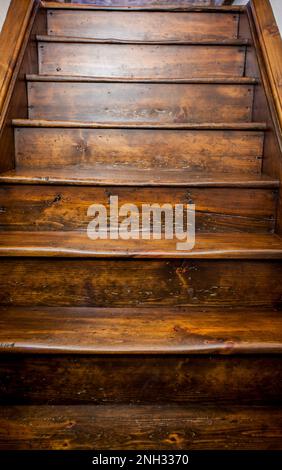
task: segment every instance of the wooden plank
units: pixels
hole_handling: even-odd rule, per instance
[[[171,45],[89,44],[85,43],[39,42],[39,73],[43,74],[116,77],[163,78],[173,77],[178,78],[195,77],[244,76],[245,46],[218,46],[190,45],[184,46]]]
[[[0,241],[0,256],[69,257],[110,258],[131,257],[140,258],[195,259],[282,259],[282,239],[276,234],[263,234],[241,233],[239,238],[237,233],[209,233],[197,234],[194,247],[188,250],[176,246],[179,241],[176,237],[172,239],[164,239],[164,233],[161,240],[150,240],[136,239],[124,240],[102,239],[94,240],[90,239],[85,230],[80,232],[59,231],[5,232],[5,236]]]
[[[31,403],[35,405],[61,405],[88,404],[103,405],[128,403],[133,404],[177,404],[188,405],[200,403],[204,405],[213,403],[227,405],[231,403],[255,405],[281,403],[282,391],[282,366],[281,355],[210,355],[190,355],[189,357],[173,355],[148,355],[141,358],[137,355],[78,355],[51,354],[38,355],[26,354],[1,354],[0,363],[1,382],[0,387],[0,405],[27,405]],[[229,309],[224,309],[223,315],[229,316]],[[32,308],[30,312],[37,311]]]
[[[256,260],[176,260],[160,259],[156,260],[138,259],[84,259],[82,264],[81,259],[43,258],[34,258],[30,257],[16,258],[2,258],[0,265],[0,279],[1,283],[0,304],[5,305],[32,307],[42,306],[65,307],[109,307],[202,306],[232,306],[237,308],[241,306],[275,306],[281,309],[281,289],[282,263],[278,261]]]
[[[249,85],[189,84],[149,84],[127,83],[73,83],[47,82],[30,82],[28,86],[29,106],[29,119],[61,120],[97,121],[101,122],[110,120],[120,122],[125,121],[180,122],[231,122],[247,122],[252,120],[253,87]]]
[[[12,184],[24,184],[31,185],[35,184],[46,185],[60,184],[65,186],[111,186],[115,187],[119,186],[128,187],[180,187],[199,188],[269,188],[278,189],[280,184],[278,180],[263,174],[225,173],[220,173],[204,172],[196,173],[182,169],[176,170],[166,170],[158,168],[154,170],[151,168],[143,170],[126,166],[112,167],[102,167],[97,166],[87,167],[83,167],[76,165],[71,165],[63,168],[57,167],[30,168],[28,166],[0,174],[0,182]]]
[[[131,406],[127,405],[115,406],[75,405],[77,406],[22,406],[0,407],[0,448],[8,450],[32,449],[67,450],[74,449],[135,450],[139,449],[148,450],[152,449],[175,450],[207,450],[212,449],[235,450],[275,450],[282,448],[281,441],[282,436],[281,425],[282,413],[279,407],[218,407],[156,406]]]
[[[0,311],[0,352],[4,353],[89,354],[207,354],[282,354],[282,318],[279,312],[268,310],[254,311],[246,309],[226,312],[218,309],[149,309],[133,308],[129,309],[59,308],[10,308],[2,307]]]
[[[48,34],[54,36],[85,37],[83,38],[108,39],[135,40],[145,41],[150,40],[167,40],[178,41],[210,39],[237,39],[238,23],[239,15],[222,13],[212,14],[214,13],[197,12],[189,13],[185,12],[172,14],[168,12],[105,11],[91,11],[79,10],[74,14],[72,10],[49,10],[47,15],[48,19]]]
[[[66,186],[27,186],[10,185],[0,187],[0,226],[1,230],[17,231],[58,230],[78,231],[85,230],[91,218],[87,217],[87,210],[94,202],[102,204],[109,209],[109,192],[118,196],[120,205],[128,203],[135,204],[141,212],[143,204],[187,204],[187,201],[196,205],[196,232],[242,232],[265,233],[273,231],[275,222],[277,193],[271,189],[225,188],[163,188],[153,189],[149,188],[101,187],[81,187],[79,191],[76,187]]]
[[[161,84],[165,83],[170,84],[226,84],[249,85],[259,84],[260,82],[256,77],[218,77],[192,78],[178,79],[174,78],[160,79],[149,78],[151,79],[128,77],[130,78],[118,77],[113,78],[109,77],[93,77],[79,76],[47,75],[27,74],[25,79],[29,82],[47,82],[84,83],[154,83]]]
[[[177,180],[180,182],[191,181],[191,172],[200,174],[202,172],[223,173],[255,174],[261,172],[261,162],[263,147],[263,133],[259,131],[184,130],[106,129],[69,129],[65,128],[63,134],[61,128],[16,128],[15,135],[17,164],[22,168],[30,169],[32,175],[40,177],[41,170],[45,168],[45,176],[56,176],[52,170],[61,168],[64,173],[73,179],[81,178],[110,181],[114,184],[114,179],[122,180],[126,185],[130,174],[132,182],[171,181]],[[76,165],[75,174],[68,171],[68,167]],[[176,173],[179,169],[185,170],[186,174]],[[46,168],[50,168],[51,172],[46,174]],[[138,170],[152,170],[143,173]]]

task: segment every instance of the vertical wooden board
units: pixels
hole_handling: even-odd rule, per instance
[[[111,39],[148,41],[169,40],[192,40],[211,39],[220,40],[237,38],[238,22],[239,15],[234,13],[182,12],[177,13],[163,12],[110,11],[92,11],[52,10],[48,10],[48,35],[78,37],[101,39]]]
[[[70,75],[102,77],[172,78],[177,78],[237,76],[243,76],[244,72],[245,52],[246,46],[217,46],[191,45],[187,46],[165,45],[106,44],[39,42],[40,74]]]
[[[229,84],[197,84],[127,83],[76,83],[44,82],[28,82],[29,108],[29,118],[34,119],[61,120],[128,122],[247,122],[251,120],[252,115],[253,85]]]
[[[142,306],[221,305],[238,306],[249,305],[274,305],[281,308],[282,296],[281,280],[282,274],[282,263],[266,261],[219,260],[215,261],[207,260],[184,261],[186,260],[138,260],[130,259],[102,260],[80,259],[12,258],[8,259],[2,258],[0,265],[0,281],[1,285],[0,300],[1,305],[30,306],[90,306],[105,307],[114,306],[119,307]]]

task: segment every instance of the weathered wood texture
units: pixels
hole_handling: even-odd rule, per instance
[[[236,13],[245,11],[245,7],[232,5],[223,5],[219,4],[219,0],[177,0],[177,6],[175,1],[171,0],[115,0],[82,0],[82,2],[77,0],[70,2],[63,3],[62,0],[55,1],[43,0],[42,3],[43,7],[48,9],[81,10],[119,10],[124,11],[129,9],[132,11],[174,11],[215,12],[213,13],[231,12]]]
[[[206,171],[254,173],[260,173],[263,147],[263,133],[259,131],[182,130],[178,131],[171,130],[113,129],[64,129],[63,134],[60,128],[17,128],[15,132],[16,152],[17,165],[24,168],[65,167],[72,165],[121,165],[147,169],[152,168],[185,169],[196,172]]]
[[[245,122],[251,121],[252,117],[253,89],[252,85],[206,84],[160,84],[156,83],[148,84],[126,83],[88,83],[30,82],[28,86],[29,106],[29,118],[35,119],[93,121],[102,121],[165,122]]]
[[[188,13],[151,12],[113,11],[77,11],[75,15],[72,10],[48,10],[48,34],[58,36],[80,37],[100,39],[143,40],[176,40],[231,39],[237,38],[239,14],[198,12]]]
[[[224,450],[233,449],[273,450],[282,448],[281,409],[274,407],[226,407],[222,409],[210,407],[200,408],[180,406],[97,406],[77,405],[72,407],[62,406],[30,406],[0,407],[0,449],[55,449],[59,450],[82,449],[96,449],[111,450],[130,449],[197,450],[220,449]]]
[[[192,203],[196,204],[196,232],[249,232],[260,233],[274,231],[277,191],[272,189],[226,188],[158,188],[158,190],[151,188],[140,188],[110,187],[104,188],[82,187],[79,191],[77,187],[65,186],[9,186],[3,185],[0,189],[0,230],[22,231],[63,230],[79,231],[86,228],[92,218],[87,215],[88,208],[95,203],[104,204],[109,211],[109,199],[110,195],[118,196],[120,206],[127,203],[134,204],[142,211],[142,204],[183,204]]]
[[[0,311],[0,351],[14,353],[32,353],[121,354],[215,354],[269,354],[282,353],[282,318],[280,312],[265,309],[261,310],[244,309],[240,310],[200,309],[144,309],[138,308],[128,309],[95,309],[13,308],[3,307]],[[226,317],[222,323],[222,315]]]
[[[0,303],[17,306],[79,306],[116,307],[147,306],[222,305],[238,306],[257,305],[267,306],[272,305],[281,306],[281,287],[282,265],[279,261],[203,260],[149,260],[98,260],[84,259],[82,264],[80,259],[17,258],[13,259],[2,258],[0,265],[0,276],[1,284]]]
[[[96,44],[79,43],[46,42],[41,41],[38,45],[39,51],[39,70],[41,74],[70,75],[110,77],[166,78],[171,77],[178,78],[193,77],[244,76],[245,46],[231,46],[225,45],[211,46],[192,45],[188,46],[166,45]],[[124,61],[119,61],[122,56]]]
[[[157,355],[147,356],[121,355],[117,356],[63,355],[51,355],[2,354],[0,364],[1,381],[0,386],[0,401],[1,405],[40,404],[68,405],[81,404],[154,404],[178,403],[183,404],[200,403],[204,406],[209,403],[219,403],[223,405],[234,402],[238,405],[247,404],[280,404],[282,395],[282,363],[280,355],[264,356],[260,355],[240,356],[181,356]]]

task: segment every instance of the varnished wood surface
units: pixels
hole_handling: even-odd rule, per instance
[[[195,246],[189,251],[184,249],[176,250],[176,244],[180,241],[175,238],[171,240],[131,240],[109,240],[91,240],[87,235],[86,230],[79,232],[60,231],[40,232],[15,232],[7,231],[0,241],[0,256],[75,257],[92,257],[96,258],[111,257],[157,258],[206,259],[282,259],[282,239],[276,234],[263,234],[241,233],[239,238],[237,233],[199,233],[196,237]]]
[[[89,450],[98,449],[109,450],[132,449],[195,450],[222,449],[273,450],[282,448],[282,432],[281,427],[282,413],[280,407],[216,407],[160,406],[97,406],[77,405],[72,407],[62,406],[24,406],[0,407],[0,448],[13,450],[26,449],[46,449],[61,450],[80,449]]]
[[[245,11],[245,7],[241,6],[215,6],[205,5],[200,6],[191,4],[191,0],[182,0],[182,4],[178,5],[175,5],[175,1],[169,1],[163,0],[162,5],[157,0],[155,6],[151,0],[150,0],[141,6],[136,3],[125,4],[131,0],[123,0],[121,5],[114,6],[108,4],[104,6],[91,4],[78,4],[70,3],[46,2],[42,0],[42,8],[65,10],[105,10],[105,11],[112,10],[125,11],[129,10],[136,11],[173,11],[179,11],[186,12],[184,11],[207,12],[213,12],[217,13],[224,12],[232,12],[236,13]]]
[[[237,311],[194,309],[112,309],[37,308],[33,309],[2,307],[0,311],[0,352],[64,353],[113,354],[131,353],[136,354],[149,354],[153,353],[170,354],[263,354],[282,353],[282,320],[280,312],[265,310],[259,311],[244,309]]]
[[[171,14],[167,12],[117,11],[101,11],[77,10],[75,13],[71,10],[48,10],[48,35],[57,36],[79,37],[101,39],[141,40],[143,41],[152,40],[178,40],[183,41],[188,40],[233,39],[237,38],[239,15],[232,13],[228,14],[224,13],[200,12],[183,12]]]
[[[18,405],[29,404],[44,405],[49,404],[60,405],[93,404],[99,405],[136,404],[191,404],[204,406],[220,402],[221,406],[233,403],[254,405],[261,404],[270,405],[281,404],[282,394],[282,366],[281,355],[266,354],[214,355],[189,355],[157,354],[141,355],[133,354],[117,355],[63,354],[59,351],[51,357],[45,350],[46,354],[35,354],[31,353],[18,354],[2,353],[0,360],[0,405]],[[229,314],[228,309],[224,309],[224,316]]]
[[[111,83],[104,83],[32,82],[28,84],[29,108],[29,118],[33,119],[83,121],[118,121],[179,122],[239,122],[252,121],[253,87],[249,85],[215,84],[173,84]]]
[[[143,203],[151,204],[156,203],[162,205],[166,203],[179,204],[196,203],[196,232],[243,232],[264,233],[273,231],[275,222],[277,194],[273,189],[254,188],[191,188],[187,187],[181,188],[142,188],[108,187],[104,188],[86,187],[77,188],[72,186],[30,185],[12,185],[0,187],[0,230],[24,231],[41,230],[69,230],[78,231],[86,228],[91,219],[87,215],[87,210],[94,202],[102,204],[109,210],[109,194],[118,196],[120,206],[126,203],[135,204],[141,212]]]
[[[0,264],[0,304],[32,307],[36,306],[71,307],[115,307],[196,306],[231,306],[235,307],[246,306],[275,306],[281,309],[281,291],[282,263],[277,260],[202,260],[196,259],[190,260],[146,259],[88,259],[69,258],[27,257],[23,258],[15,257],[11,258],[3,257]]]
[[[60,181],[66,180],[92,182],[111,184],[161,184],[181,184],[206,181],[211,184],[213,178],[216,185],[221,181],[232,182],[232,175],[239,185],[245,184],[249,181],[258,182],[270,181],[269,177],[260,176],[262,161],[264,135],[261,131],[251,130],[184,129],[180,131],[175,129],[108,129],[64,128],[43,128],[15,128],[16,157],[17,167],[11,174],[18,177],[43,178]],[[0,177],[6,178],[4,172]],[[272,177],[272,181],[278,180]]]
[[[138,170],[136,168],[124,167],[82,167],[75,165],[62,168],[58,166],[37,168],[32,168],[26,165],[26,168],[21,168],[0,174],[0,182],[12,184],[50,184],[102,186],[151,187],[231,187],[253,188],[279,188],[279,181],[266,175],[256,174],[253,175],[237,173],[214,173],[204,172],[198,173],[182,170],[162,170],[158,168],[153,171],[152,169]]]
[[[65,42],[40,42],[38,43],[39,59],[39,73],[43,74],[116,77],[161,78],[166,78],[170,77],[179,78],[194,77],[243,76],[246,46],[230,45],[169,45],[115,44],[104,44]],[[124,61],[119,61],[122,56]]]

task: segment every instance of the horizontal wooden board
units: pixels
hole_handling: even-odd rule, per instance
[[[89,83],[29,82],[28,87],[29,111],[29,118],[34,119],[91,121],[144,122],[223,122],[246,122],[252,120],[253,87],[249,85],[209,84],[166,84],[118,83]]]
[[[104,188],[82,187],[79,191],[76,187],[64,186],[0,186],[0,230],[24,231],[57,230],[81,230],[86,228],[92,218],[86,215],[88,208],[95,203],[103,204],[109,209],[109,195],[118,196],[120,206],[127,203],[134,204],[142,211],[142,204],[183,204],[192,203],[196,204],[196,231],[201,232],[268,232],[274,230],[277,192],[270,189],[220,188],[141,188],[109,187]]]
[[[278,354],[282,354],[282,318],[280,312],[264,309],[260,311],[244,309],[226,312],[219,309],[147,309],[135,308],[119,309],[67,308],[63,309],[49,308],[5,308],[0,308],[0,352],[20,353],[91,354],[192,354]]]
[[[176,131],[172,130],[118,129],[64,129],[63,133],[60,128],[17,128],[15,132],[16,152],[16,160],[18,165],[25,168],[64,167],[71,165],[101,165],[105,166],[110,165],[127,167],[133,166],[142,169],[186,169],[190,171],[199,172],[205,171],[235,173],[259,173],[261,169],[261,162],[263,147],[263,132],[257,131],[224,131],[186,130]]]
[[[158,449],[167,450],[229,450],[282,450],[282,432],[281,428],[282,412],[280,407],[240,407],[236,406],[220,407],[168,405],[164,406],[115,406],[77,405],[75,406],[13,406],[0,408],[0,448],[14,450],[26,449],[33,450],[69,450],[73,449],[80,450],[99,449],[108,450],[154,450]]]
[[[19,306],[75,306],[118,307],[145,306],[226,305],[239,307],[248,305],[261,306],[275,305],[281,307],[281,290],[282,264],[278,261],[254,260],[175,260],[117,259],[113,260],[97,259],[67,259],[27,258],[2,258],[0,265],[0,279],[1,283],[0,304]]]
[[[51,42],[39,42],[39,73],[44,74],[91,76],[114,77],[174,78],[222,76],[244,76],[245,46],[212,45],[208,46],[200,45],[179,46],[173,45],[87,44]]]
[[[221,405],[231,403],[252,405],[281,403],[282,391],[282,363],[280,355],[194,356],[148,355],[140,357],[135,355],[104,356],[78,355],[52,355],[14,354],[1,354],[0,363],[0,405],[39,404],[67,405],[78,404],[119,404],[123,403],[138,404],[163,404],[167,403],[196,404],[221,403]],[[228,310],[223,314],[228,316]]]
[[[105,11],[94,11],[90,12],[81,10],[74,13],[70,10],[48,10],[48,34],[53,35],[103,39],[162,40],[186,40],[209,39],[221,39],[236,38],[238,29],[238,14],[217,13],[216,15],[206,12],[177,13],[171,14],[167,12]]]
[[[83,3],[79,0],[72,0],[72,3],[66,3],[51,1],[42,1],[42,7],[54,10],[73,10],[77,11],[82,10],[103,10],[107,11],[112,10],[124,11],[128,10],[135,11],[176,11],[210,12],[219,13],[226,12],[241,13],[245,12],[245,7],[236,5],[211,5],[211,0],[177,0],[177,6],[175,0],[169,0],[87,0],[87,3]]]

